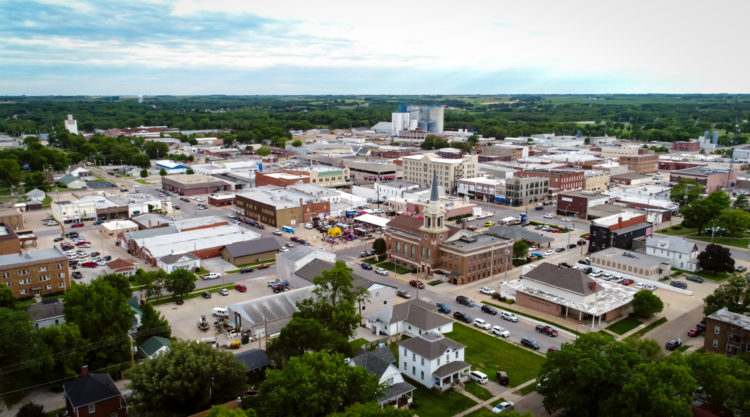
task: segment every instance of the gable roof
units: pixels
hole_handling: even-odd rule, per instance
[[[170,342],[170,339],[164,337],[158,336],[153,336],[149,338],[143,343],[138,348],[149,357],[153,356],[158,350],[164,347],[169,346]]]
[[[83,182],[80,178],[72,176],[73,175],[67,174],[64,176],[57,180],[66,185],[68,185],[75,181],[79,181]]]
[[[451,323],[451,319],[443,315],[433,312],[434,306],[423,301],[419,300],[411,300],[392,307],[392,313],[390,323],[394,323],[402,321],[407,321],[408,323],[426,331]]]
[[[243,364],[248,372],[265,367],[270,365],[270,361],[268,357],[264,351],[259,349],[252,349],[247,351],[239,353],[235,355],[235,361]]]
[[[51,298],[49,299],[44,299],[40,302],[32,305],[26,309],[33,321],[37,321],[50,318],[63,316],[63,299]]]
[[[568,291],[586,296],[595,293],[596,284],[594,280],[578,269],[563,267],[559,267],[550,263],[544,262],[522,276],[523,279],[529,279],[554,287],[560,288]]]
[[[117,258],[105,264],[110,270],[116,270],[124,268],[131,268],[138,263],[133,260]]]
[[[121,393],[115,385],[111,377],[107,374],[91,373],[80,376],[74,380],[64,383],[64,395],[70,401],[74,408],[76,408],[90,404],[97,403],[104,400],[115,397],[120,397]]]
[[[441,356],[446,350],[451,349],[459,350],[465,348],[465,345],[443,336],[439,336],[428,334],[422,334],[422,335],[400,342],[399,341],[399,346],[407,349],[427,359],[431,360]]]
[[[396,360],[393,354],[388,347],[383,347],[373,351],[359,350],[351,359],[351,361],[354,365],[364,367],[371,374],[380,378],[390,365],[394,363]]]
[[[666,236],[657,238],[651,237],[646,239],[646,246],[654,248],[672,251],[685,254],[689,254],[698,249],[696,244],[685,239],[673,236]]]
[[[25,194],[30,197],[43,197],[46,195],[45,192],[37,188],[35,188],[32,190]]]
[[[392,229],[404,231],[416,234],[420,234],[419,228],[423,225],[423,221],[416,217],[412,217],[404,215],[399,215],[392,219],[391,221],[387,223],[387,227]]]
[[[228,253],[233,257],[238,257],[273,251],[277,251],[281,248],[278,242],[274,237],[267,237],[263,238],[237,242],[224,246]]]
[[[294,274],[312,283],[315,277],[322,275],[322,272],[333,268],[336,264],[319,258],[315,258],[297,270]],[[353,287],[360,287],[366,289],[377,283],[378,284],[395,288],[392,284],[386,281],[381,281],[376,278],[365,277],[354,269],[351,273],[353,279],[352,283]]]
[[[188,260],[196,260],[201,258],[189,252],[185,253],[177,254],[171,254],[160,257],[158,260],[165,264],[172,264],[178,262],[184,258],[188,258]]]

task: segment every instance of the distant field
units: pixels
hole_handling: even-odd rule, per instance
[[[614,104],[621,105],[660,104],[684,104],[707,103],[717,103],[726,101],[727,97],[718,96],[680,95],[558,95],[548,95],[543,97],[543,102],[550,104]]]

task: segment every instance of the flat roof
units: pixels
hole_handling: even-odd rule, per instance
[[[278,179],[291,180],[309,178],[309,176],[307,175],[296,175],[283,172],[274,172],[268,173],[260,172],[259,174]]]
[[[750,331],[750,316],[739,314],[730,311],[725,307],[708,316],[708,318],[740,327],[747,331]]]
[[[256,239],[260,236],[258,233],[233,225],[215,227],[162,235],[139,239],[136,239],[138,245],[152,257],[157,258],[171,254],[175,254],[186,253],[204,249],[223,246],[242,241]]]
[[[613,215],[596,219],[594,222],[594,224],[602,226],[611,226],[619,223],[620,220],[625,221],[632,219],[639,216],[646,216],[642,213],[631,211],[623,211],[623,212]]]
[[[380,227],[385,227],[390,220],[386,218],[381,217],[370,214],[364,214],[354,218],[354,220],[374,225]]]
[[[566,191],[558,193],[558,196],[567,196],[583,198],[588,199],[593,199],[604,198],[608,199],[609,197],[598,192],[579,190],[575,191]]]
[[[724,175],[728,174],[729,170],[725,168],[709,167],[702,166],[704,167],[696,167],[688,168],[681,170],[673,171],[670,175],[676,175],[683,174],[687,175],[704,176],[720,174]]]
[[[208,183],[227,183],[224,181],[219,179],[212,176],[201,174],[182,174],[178,175],[172,175],[161,178],[166,181],[170,181],[178,183],[185,185],[202,185]]]
[[[482,234],[467,230],[460,230],[450,237],[448,241],[444,241],[441,245],[447,247],[464,251],[468,251],[492,246],[501,243],[508,243],[509,239],[500,236],[487,234]],[[506,246],[498,246],[501,248]]]
[[[21,254],[15,253],[0,256],[0,267],[9,267],[19,265],[25,265],[31,263],[36,263],[55,260],[62,258],[68,260],[58,247],[53,247],[53,248],[30,251]]]
[[[664,264],[671,264],[671,259],[660,257],[643,253],[630,251],[612,247],[591,254],[592,260],[596,258],[604,260],[609,260],[625,264],[630,264],[650,268]]]

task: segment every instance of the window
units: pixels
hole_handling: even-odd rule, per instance
[[[65,274],[63,273],[59,273],[58,276],[58,278],[62,279],[65,278]]]
[[[60,282],[58,285],[59,288],[65,288],[66,286],[65,282]]]
[[[30,271],[29,269],[23,269],[25,270],[20,270],[18,271],[18,275],[21,276],[27,275],[31,272]]]
[[[421,360],[421,365],[424,366],[424,357],[422,357]]]
[[[47,272],[49,270],[48,266],[42,266],[38,267],[38,272]]]
[[[21,296],[22,295],[28,294],[28,289],[21,289],[20,292]]]
[[[716,335],[720,334],[720,328],[719,326],[715,326],[714,330],[714,334],[718,334]]]
[[[10,278],[10,272],[3,272],[2,274],[2,278]]]
[[[94,413],[95,411],[95,404],[89,404],[88,406],[88,410],[89,414]]]
[[[416,368],[414,365],[412,368],[412,374],[415,375],[416,375]]]
[[[712,345],[714,348],[718,348],[718,340],[714,339]]]
[[[421,371],[421,379],[424,379],[424,371]]]
[[[412,352],[412,360],[415,361],[416,361],[416,356],[414,352]]]

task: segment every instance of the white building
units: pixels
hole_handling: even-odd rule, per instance
[[[698,258],[699,250],[696,244],[679,237],[668,236],[664,237],[651,237],[646,239],[646,253],[652,255],[670,259],[672,267],[693,272],[697,271],[699,268]]]
[[[412,300],[368,314],[366,318],[366,325],[374,334],[390,336],[400,334],[407,334],[412,337],[427,333],[440,334],[450,333],[453,329],[453,320],[443,315],[434,312],[435,306],[420,300]]]
[[[64,121],[64,126],[67,131],[72,134],[77,135],[78,135],[77,121],[75,120],[71,114],[68,114],[66,119]]]
[[[458,180],[465,178],[472,178],[478,175],[478,155],[464,155],[460,158],[443,158],[433,153],[417,155],[403,157],[403,180],[417,183],[423,186],[427,186],[431,185],[433,172],[437,172],[438,185],[443,186],[448,193],[452,193],[457,189]]]
[[[387,406],[396,406],[397,408],[412,403],[412,392],[417,389],[412,385],[404,381],[402,374],[394,364],[396,360],[393,354],[388,347],[383,347],[373,351],[361,350],[353,355],[350,361],[348,362],[350,366],[360,366],[365,368],[371,374],[378,378],[378,384],[385,387],[377,399],[381,409]]]
[[[468,380],[471,368],[470,364],[464,362],[464,356],[465,346],[453,340],[440,335],[424,334],[408,339],[399,343],[399,371],[427,387],[444,391],[450,388],[453,383]]]
[[[196,268],[200,268],[200,258],[190,253],[183,253],[181,254],[172,254],[163,256],[157,259],[157,267],[164,270],[165,272],[170,273],[178,269],[185,269],[193,272]]]
[[[336,258],[335,254],[313,246],[298,246],[285,253],[278,253],[276,256],[276,272],[277,278],[284,280],[290,280],[296,271],[300,269],[315,259],[320,259],[335,264]]]

